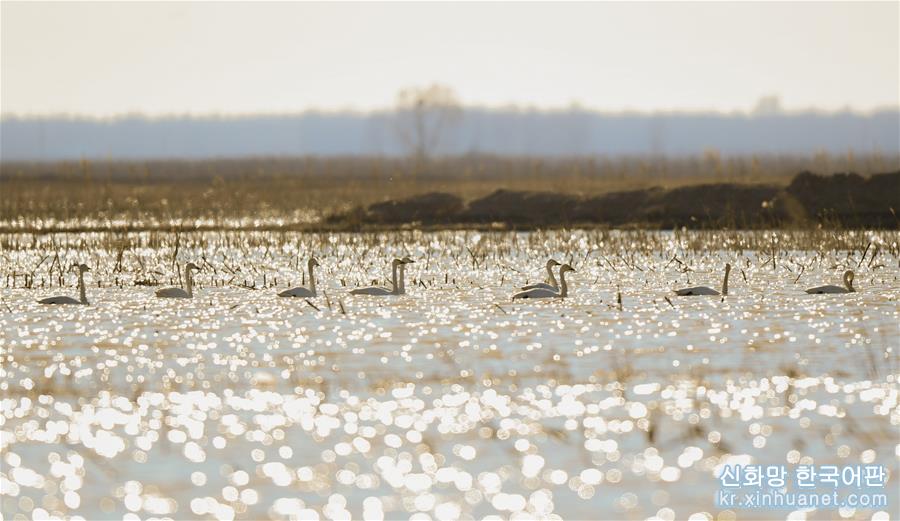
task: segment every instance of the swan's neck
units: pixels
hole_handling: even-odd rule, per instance
[[[560,288],[559,297],[567,297],[568,290],[567,283],[565,277],[565,271],[560,271]]]
[[[844,276],[844,282],[847,289],[851,292],[855,292],[855,289],[852,284],[852,278],[848,276]]]
[[[730,272],[731,271],[726,269],[722,287],[722,295],[724,296],[728,294],[728,281]]]
[[[551,285],[555,287],[559,287],[559,285],[555,277],[552,269],[551,266],[547,266],[548,279]]]
[[[399,268],[399,294],[405,294],[405,264],[401,264]]]
[[[312,265],[310,265],[308,269],[309,269],[310,286],[310,290],[313,296],[317,295],[316,294],[316,283],[314,275],[314,270]]]
[[[192,289],[193,285],[192,276],[192,270],[189,269],[185,269],[186,291],[189,297],[192,297]]]
[[[400,288],[398,285],[397,264],[392,264],[392,291],[395,295],[400,293]]]
[[[86,296],[86,288],[84,280],[83,272],[79,272],[79,277],[78,281],[79,285],[79,291],[80,301],[83,305],[88,303]]]

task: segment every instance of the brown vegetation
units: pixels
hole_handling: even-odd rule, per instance
[[[330,222],[342,222],[355,224],[367,222],[400,224],[414,222],[426,224],[497,223],[522,227],[596,225],[618,226],[635,225],[651,228],[695,227],[710,228],[765,228],[814,224],[850,227],[896,228],[899,222],[895,212],[900,206],[900,171],[894,173],[878,174],[866,179],[855,174],[838,174],[831,176],[819,176],[805,172],[800,174],[785,188],[772,185],[704,184],[680,187],[669,190],[654,188],[616,192],[587,197],[565,193],[499,190],[472,201],[463,209],[460,199],[449,194],[428,194],[371,206],[367,209],[331,217]],[[443,200],[442,206],[431,202]]]
[[[785,191],[788,196],[796,200],[806,211],[806,219],[826,220],[830,219],[852,226],[896,227],[898,223],[896,212],[900,211],[900,172],[877,174],[868,178],[855,174],[838,174],[828,177],[819,176],[809,172],[803,172],[794,178]]]
[[[248,226],[247,220],[265,221],[268,227],[391,225],[412,222],[443,224],[460,222],[479,223],[501,221],[520,226],[561,225],[572,223],[600,223],[614,227],[639,222],[662,226],[702,223],[741,226],[757,222],[761,213],[779,218],[796,215],[798,207],[805,218],[835,218],[848,223],[847,217],[873,208],[883,226],[884,212],[866,198],[868,193],[891,193],[877,177],[870,190],[859,175],[845,178],[852,201],[846,204],[806,198],[804,190],[825,193],[807,177],[793,178],[797,172],[854,170],[866,175],[899,167],[900,158],[866,157],[753,157],[722,159],[714,153],[703,157],[674,159],[640,157],[547,159],[471,156],[430,160],[424,167],[411,160],[383,158],[277,158],[240,160],[42,163],[0,163],[0,226],[6,230],[56,229],[60,221],[75,229],[118,228],[142,229],[165,228],[179,222],[182,227]],[[784,204],[774,209],[760,210],[775,192]],[[694,191],[697,185],[707,185],[702,193]],[[869,215],[858,223],[872,221]]]

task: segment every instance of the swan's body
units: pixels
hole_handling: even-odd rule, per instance
[[[529,290],[519,292],[513,295],[513,299],[526,299],[549,298],[554,298],[562,296],[557,290],[542,288],[534,288]]]
[[[369,286],[371,287],[358,288],[350,291],[350,294],[355,295],[385,296],[398,295],[400,294],[393,290],[384,287],[376,286]]]
[[[566,264],[560,267],[560,286],[559,290],[543,288],[535,288],[519,292],[513,295],[513,299],[526,299],[549,298],[564,298],[568,296],[568,286],[565,277],[565,273],[571,271],[576,271],[570,265]]]
[[[676,295],[681,296],[717,295],[728,295],[728,281],[731,269],[731,265],[726,263],[721,293],[707,286],[700,286],[678,289],[674,291]]]
[[[857,290],[853,287],[854,273],[852,270],[846,270],[843,276],[844,287],[833,285],[825,285],[807,289],[805,293],[812,294],[842,294],[854,292]]]
[[[722,294],[718,291],[706,286],[695,286],[697,287],[692,287],[675,290],[676,295],[683,296],[719,295]]]
[[[69,296],[55,296],[45,298],[38,301],[41,304],[50,304],[54,305],[63,304],[76,304],[83,305],[88,303],[86,302],[82,302],[79,300]]]
[[[289,289],[278,293],[278,297],[316,297],[316,283],[313,268],[319,266],[318,262],[315,258],[311,258],[308,262],[308,269],[310,284],[309,288],[301,286]]]
[[[200,268],[194,264],[189,262],[185,267],[185,289],[173,287],[160,289],[155,292],[156,297],[163,298],[192,298],[193,294],[192,290],[193,286],[192,270],[199,270]]]
[[[58,296],[48,297],[40,300],[37,302],[41,304],[54,305],[72,304],[83,305],[89,305],[86,296],[86,289],[84,281],[84,272],[91,270],[86,264],[82,264],[78,265],[73,265],[71,269],[78,269],[78,278],[79,300],[68,296]]]
[[[171,287],[157,290],[155,294],[156,297],[165,298],[192,298],[192,292],[190,293],[181,288]]]
[[[355,295],[386,296],[399,295],[403,294],[404,287],[402,279],[402,266],[408,262],[403,259],[394,259],[391,264],[392,268],[392,289],[379,286],[374,286],[359,288],[350,291],[350,294]],[[401,277],[400,282],[398,282],[398,267],[401,267]]]
[[[519,289],[525,291],[535,289],[543,289],[555,291],[559,291],[559,286],[552,270],[554,266],[560,265],[560,263],[553,259],[547,261],[546,267],[549,283],[537,283],[524,286]]]
[[[293,288],[278,293],[278,297],[316,297],[316,293],[315,290],[301,286]]]

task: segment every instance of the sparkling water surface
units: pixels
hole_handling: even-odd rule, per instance
[[[829,243],[797,233],[556,231],[527,233],[458,231],[429,233],[329,234],[243,232],[5,235],[0,255],[5,279],[0,306],[0,387],[2,391],[0,487],[3,519],[46,518],[390,519],[549,518],[582,519],[886,519],[900,516],[898,486],[900,268],[897,232],[841,232]],[[801,511],[721,510],[714,503],[720,466],[735,462],[765,464],[883,464],[890,472],[887,508]],[[573,265],[569,299],[512,302],[517,286],[543,280],[545,260],[550,257]],[[390,259],[408,255],[417,261],[407,269],[406,296],[350,296],[353,286],[388,282]],[[178,285],[178,266],[190,260],[201,266],[193,300],[155,299],[153,284]],[[86,262],[89,306],[42,306],[35,300],[57,294],[77,296],[76,277],[64,270],[74,262]],[[278,299],[277,291],[302,283],[307,257],[318,258],[318,298]],[[698,283],[719,289],[726,261],[733,265],[728,297],[674,297],[672,289]],[[856,270],[856,294],[806,295],[804,287],[839,283],[844,269]]]

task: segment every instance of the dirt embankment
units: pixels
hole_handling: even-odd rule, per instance
[[[328,222],[337,225],[401,225],[411,223],[439,225],[501,223],[515,227],[561,226],[582,224],[668,228],[684,226],[750,228],[818,224],[873,228],[900,228],[900,171],[863,177],[853,173],[822,176],[806,172],[798,174],[787,187],[767,185],[705,184],[667,190],[658,188],[606,193],[594,196],[581,196],[550,192],[498,190],[484,197],[466,202],[454,194],[434,192],[395,201],[382,202],[329,217]]]

